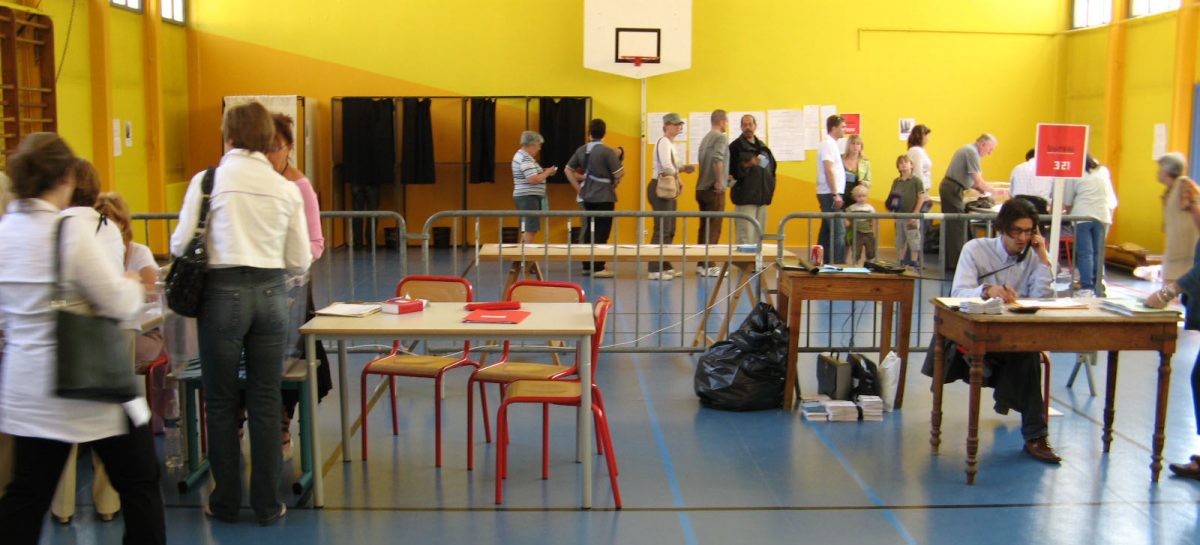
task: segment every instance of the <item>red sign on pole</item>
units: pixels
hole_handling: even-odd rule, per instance
[[[845,120],[845,136],[848,136],[857,134],[861,134],[861,123],[860,118],[861,114],[856,113],[841,114]]]
[[[1088,145],[1089,125],[1038,124],[1036,146],[1036,176],[1045,177],[1078,178],[1083,176]]]

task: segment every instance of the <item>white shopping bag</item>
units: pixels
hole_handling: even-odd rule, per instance
[[[884,409],[889,412],[893,410],[893,404],[897,393],[900,377],[901,359],[894,351],[890,351],[878,367],[878,378],[880,385],[881,397],[884,405]]]

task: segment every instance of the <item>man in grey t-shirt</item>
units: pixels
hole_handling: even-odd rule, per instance
[[[703,137],[698,150],[699,174],[696,187],[696,198],[700,211],[724,211],[726,181],[729,175],[729,139],[726,133],[728,128],[728,118],[726,110],[718,109],[713,111],[710,118],[712,130]],[[717,219],[701,220],[698,238],[698,244],[718,244],[721,232],[721,221]],[[698,276],[719,276],[720,268],[713,262],[700,262],[697,266]]]
[[[981,158],[990,155],[998,144],[996,137],[985,132],[974,143],[963,146],[955,152],[939,188],[942,213],[965,213],[963,198],[964,190],[973,188],[982,193],[989,193],[994,190],[983,178],[981,163]],[[946,231],[944,239],[946,241],[944,270],[955,271],[965,239],[965,223],[961,220],[945,220],[942,225]]]
[[[589,125],[590,142],[578,148],[567,164],[564,171],[569,181],[576,190],[584,210],[613,211],[617,200],[616,187],[624,173],[622,159],[617,152],[602,142],[606,132],[606,123],[601,119],[593,119]],[[585,218],[583,235],[578,242],[585,244],[607,244],[611,230],[612,218],[608,217]],[[605,262],[586,262],[582,262],[583,274],[603,278],[612,277],[613,272],[605,270]]]

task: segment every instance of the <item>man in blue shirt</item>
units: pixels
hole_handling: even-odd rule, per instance
[[[1021,198],[1014,198],[1003,204],[995,223],[997,237],[970,240],[963,248],[958,261],[951,293],[952,297],[1000,298],[1009,304],[1019,297],[1052,297],[1050,265],[1045,240],[1037,230],[1038,215],[1033,203]],[[1040,354],[1036,352],[989,353],[984,364],[984,385],[994,388],[995,409],[1002,415],[1013,409],[1022,414],[1022,431],[1025,452],[1038,461],[1058,464],[1061,460],[1047,442],[1048,431],[1041,382]],[[944,381],[967,380],[969,375],[969,363],[952,342],[945,349]],[[933,373],[932,349],[922,371],[929,376]]]

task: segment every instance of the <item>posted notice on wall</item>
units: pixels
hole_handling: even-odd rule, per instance
[[[1153,131],[1152,152],[1152,159],[1156,161],[1168,152],[1168,125],[1165,123],[1158,123],[1154,125]]]
[[[698,162],[700,145],[704,137],[711,129],[711,112],[690,112],[688,115],[686,129],[688,161],[694,162]]]
[[[1089,132],[1089,125],[1049,124],[1038,124],[1036,144],[1036,175],[1044,177],[1079,178],[1083,176]]]
[[[667,112],[649,112],[647,115],[646,136],[648,145],[655,145],[663,135],[663,118]]]
[[[857,113],[845,113],[847,114],[842,114],[845,119],[845,130],[844,134],[847,136],[854,135],[862,135],[861,120],[861,114]]]
[[[803,120],[805,128],[804,141],[805,150],[816,150],[819,145],[823,131],[822,127],[823,123],[819,118],[820,117],[819,106],[813,105],[806,105],[803,109]]]
[[[806,161],[806,149],[805,144],[806,128],[804,124],[805,118],[803,110],[787,109],[780,109],[776,110],[768,110],[767,114],[770,124],[767,133],[772,151],[777,161]]]
[[[907,141],[916,125],[916,118],[900,118],[898,124],[899,140],[903,141]]]

